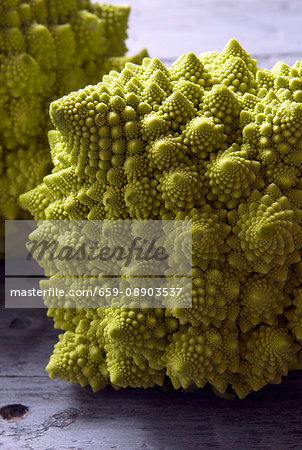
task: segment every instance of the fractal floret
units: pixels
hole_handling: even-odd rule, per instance
[[[52,127],[48,112],[50,102],[73,90],[77,90],[89,84],[98,82],[105,73],[112,69],[120,70],[126,61],[140,62],[146,54],[145,50],[133,58],[125,58],[125,40],[129,7],[109,5],[94,5],[88,0],[0,0],[0,154],[2,163],[0,167],[0,217],[8,219],[21,218],[24,213],[18,204],[18,196],[36,186],[53,167],[48,149],[47,132]]]
[[[192,248],[193,260],[191,308],[86,308],[50,308],[48,314],[54,318],[56,328],[66,330],[56,345],[47,368],[50,375],[99,389],[108,384],[117,387],[145,387],[162,384],[168,376],[175,388],[203,387],[208,382],[223,394],[230,386],[240,398],[271,383],[278,383],[292,369],[302,369],[302,261],[302,209],[302,63],[298,62],[291,66],[279,62],[270,70],[263,70],[233,38],[221,52],[211,52],[197,56],[192,53],[181,55],[169,68],[156,58],[145,58],[141,65],[127,63],[121,72],[112,71],[98,84],[72,93],[52,103],[49,114],[58,131],[50,131],[49,138],[54,169],[42,184],[22,196],[21,203],[37,219],[79,219],[192,220]]]

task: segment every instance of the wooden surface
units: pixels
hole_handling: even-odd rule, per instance
[[[93,449],[137,450],[230,449],[238,450],[247,449],[302,449],[302,372],[292,372],[281,385],[268,386],[259,392],[252,394],[242,401],[227,400],[216,397],[210,387],[191,393],[177,392],[166,393],[160,388],[146,390],[140,389],[127,389],[118,391],[108,388],[95,394],[88,388],[81,388],[77,385],[71,386],[61,381],[50,380],[44,370],[57,335],[52,326],[52,320],[45,316],[45,310],[2,310],[0,325],[1,358],[0,363],[0,408],[10,404],[20,404],[29,408],[25,418],[10,422],[0,419],[0,448],[7,449]]]
[[[177,392],[166,393],[159,389],[129,389],[118,391],[107,389],[94,395],[90,389],[50,380],[44,370],[58,333],[52,328],[52,320],[45,316],[45,310],[5,310],[1,308],[0,315],[0,409],[14,403],[28,407],[28,412],[23,419],[9,422],[0,418],[0,449],[113,449],[118,450],[239,449],[302,449],[302,372],[292,372],[281,385],[269,386],[241,401],[231,401],[217,398],[209,387],[190,393]],[[151,56],[156,56],[169,63],[183,52],[193,51],[197,54],[209,50],[221,50],[230,37],[235,37],[255,57],[263,67],[269,67],[277,60],[281,59],[289,63],[302,58],[301,38],[302,0],[285,1],[281,0],[252,1],[218,0],[128,0],[132,8],[128,43],[129,53],[133,53],[146,45]]]

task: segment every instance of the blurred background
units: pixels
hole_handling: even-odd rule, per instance
[[[182,53],[193,52],[198,55],[203,52],[222,49],[230,38],[236,38],[239,42],[258,61],[259,67],[270,68],[278,59],[291,64],[302,57],[302,0],[296,0],[162,0],[131,0],[124,2],[131,6],[128,43],[129,54],[137,53],[144,45],[148,50],[151,57],[155,56],[167,62],[171,62]],[[112,4],[123,4],[122,0],[111,0]]]

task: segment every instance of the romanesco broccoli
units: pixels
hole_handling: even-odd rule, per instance
[[[222,393],[230,384],[240,397],[271,383],[279,383],[290,369],[302,368],[302,267],[301,258],[302,236],[301,222],[302,188],[301,180],[302,150],[302,63],[298,62],[291,66],[278,62],[271,71],[261,69],[233,38],[221,52],[212,52],[196,56],[192,53],[182,55],[168,68],[157,58],[144,58],[142,65],[128,63],[120,73],[112,71],[98,84],[70,94],[52,103],[50,110],[51,118],[58,131],[51,131],[49,135],[54,170],[42,184],[21,197],[21,203],[38,219],[153,219],[192,220],[193,236],[193,255],[192,308],[144,309],[49,309],[48,314],[54,318],[55,326],[64,330],[47,367],[50,376],[90,385],[96,390],[108,384],[118,387],[163,385],[165,375],[169,376],[175,388],[204,385],[209,382]]]

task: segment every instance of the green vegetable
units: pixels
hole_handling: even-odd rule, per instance
[[[279,383],[290,369],[301,368],[302,322],[302,273],[301,254],[302,240],[301,219],[302,189],[300,176],[302,160],[302,63],[298,62],[291,67],[278,62],[271,71],[260,69],[234,38],[221,52],[206,53],[198,57],[191,53],[183,55],[168,68],[156,58],[145,58],[141,66],[128,63],[121,73],[111,72],[98,84],[70,94],[52,103],[50,113],[58,132],[51,131],[49,137],[54,168],[41,185],[21,196],[21,203],[38,219],[193,219],[193,305],[191,309],[49,309],[48,314],[54,317],[56,327],[67,331],[61,336],[47,367],[50,376],[90,385],[96,390],[110,383],[115,387],[161,385],[167,373],[175,388],[202,387],[209,381],[220,393],[230,384],[241,398],[269,383]]]
[[[18,196],[40,183],[45,175],[51,171],[52,166],[47,143],[47,131],[52,127],[48,114],[49,102],[71,91],[76,90],[90,83],[95,83],[111,69],[120,70],[126,61],[140,62],[146,54],[145,50],[133,58],[124,57],[126,32],[129,7],[106,5],[92,5],[89,0],[0,0],[0,160],[0,216],[8,219],[19,218],[23,215],[18,203]]]

